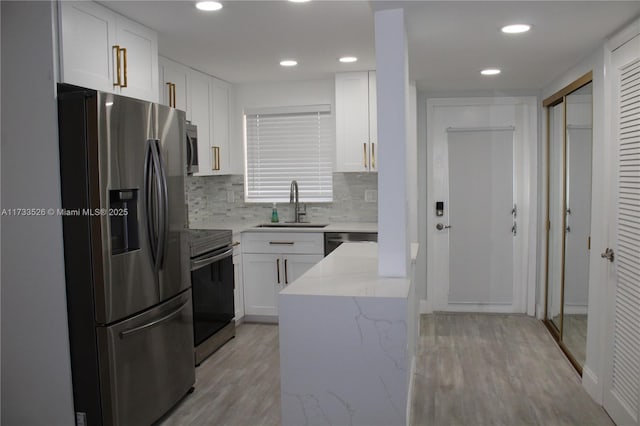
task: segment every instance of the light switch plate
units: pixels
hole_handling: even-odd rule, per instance
[[[233,191],[234,190],[227,190],[226,194],[227,202],[228,203],[234,203],[235,201],[235,195]]]
[[[377,190],[365,190],[365,202],[369,202],[374,203],[372,202],[377,202]]]

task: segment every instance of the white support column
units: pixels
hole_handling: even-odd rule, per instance
[[[409,84],[408,75],[408,51],[403,9],[394,9],[375,12],[375,33],[378,129],[379,152],[378,169],[378,272],[380,276],[393,277],[408,277],[410,257],[410,242],[408,236],[407,163],[407,141]]]

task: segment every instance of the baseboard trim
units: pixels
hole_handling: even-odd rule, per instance
[[[416,357],[414,354],[412,357],[411,364],[409,381],[409,385],[407,397],[406,408],[406,421],[405,419],[406,426],[411,426],[411,411],[413,395],[414,384],[414,380],[416,368]]]
[[[455,303],[449,303],[445,308],[440,311],[445,312],[475,313],[524,313],[526,312],[514,311],[514,306],[511,304],[477,304]]]
[[[602,387],[599,383],[597,375],[586,365],[583,368],[582,381],[582,385],[589,395],[594,401],[600,405],[603,405],[603,391]]]
[[[261,323],[278,324],[278,316],[260,315],[245,315],[243,318],[243,322],[250,323]]]
[[[536,306],[536,315],[535,315],[537,319],[542,320],[544,319],[544,310],[542,305],[538,304]]]
[[[565,304],[564,311],[565,314],[570,315],[587,315],[588,311],[588,306],[586,305],[573,305]]]

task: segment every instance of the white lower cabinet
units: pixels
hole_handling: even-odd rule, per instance
[[[244,305],[243,276],[242,253],[239,245],[235,245],[233,252],[234,278],[234,298],[235,318],[236,322],[242,319],[245,310]]]
[[[245,304],[245,311],[246,315],[277,316],[278,312],[277,306],[278,292],[294,281],[322,259],[324,255],[318,254],[243,254],[243,261]]]
[[[243,264],[245,307],[245,314],[252,315],[277,316],[277,293],[281,288],[281,283],[278,279],[278,271],[281,254],[245,254],[243,256]]]
[[[243,233],[243,248],[242,256],[244,293],[244,305],[245,315],[250,316],[255,320],[272,318],[276,320],[278,313],[277,301],[279,291],[292,283],[323,258],[323,233],[264,233]]]

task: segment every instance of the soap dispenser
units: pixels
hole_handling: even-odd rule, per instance
[[[276,206],[276,203],[273,203],[272,208],[271,222],[274,223],[280,222],[279,221],[278,214]]]

